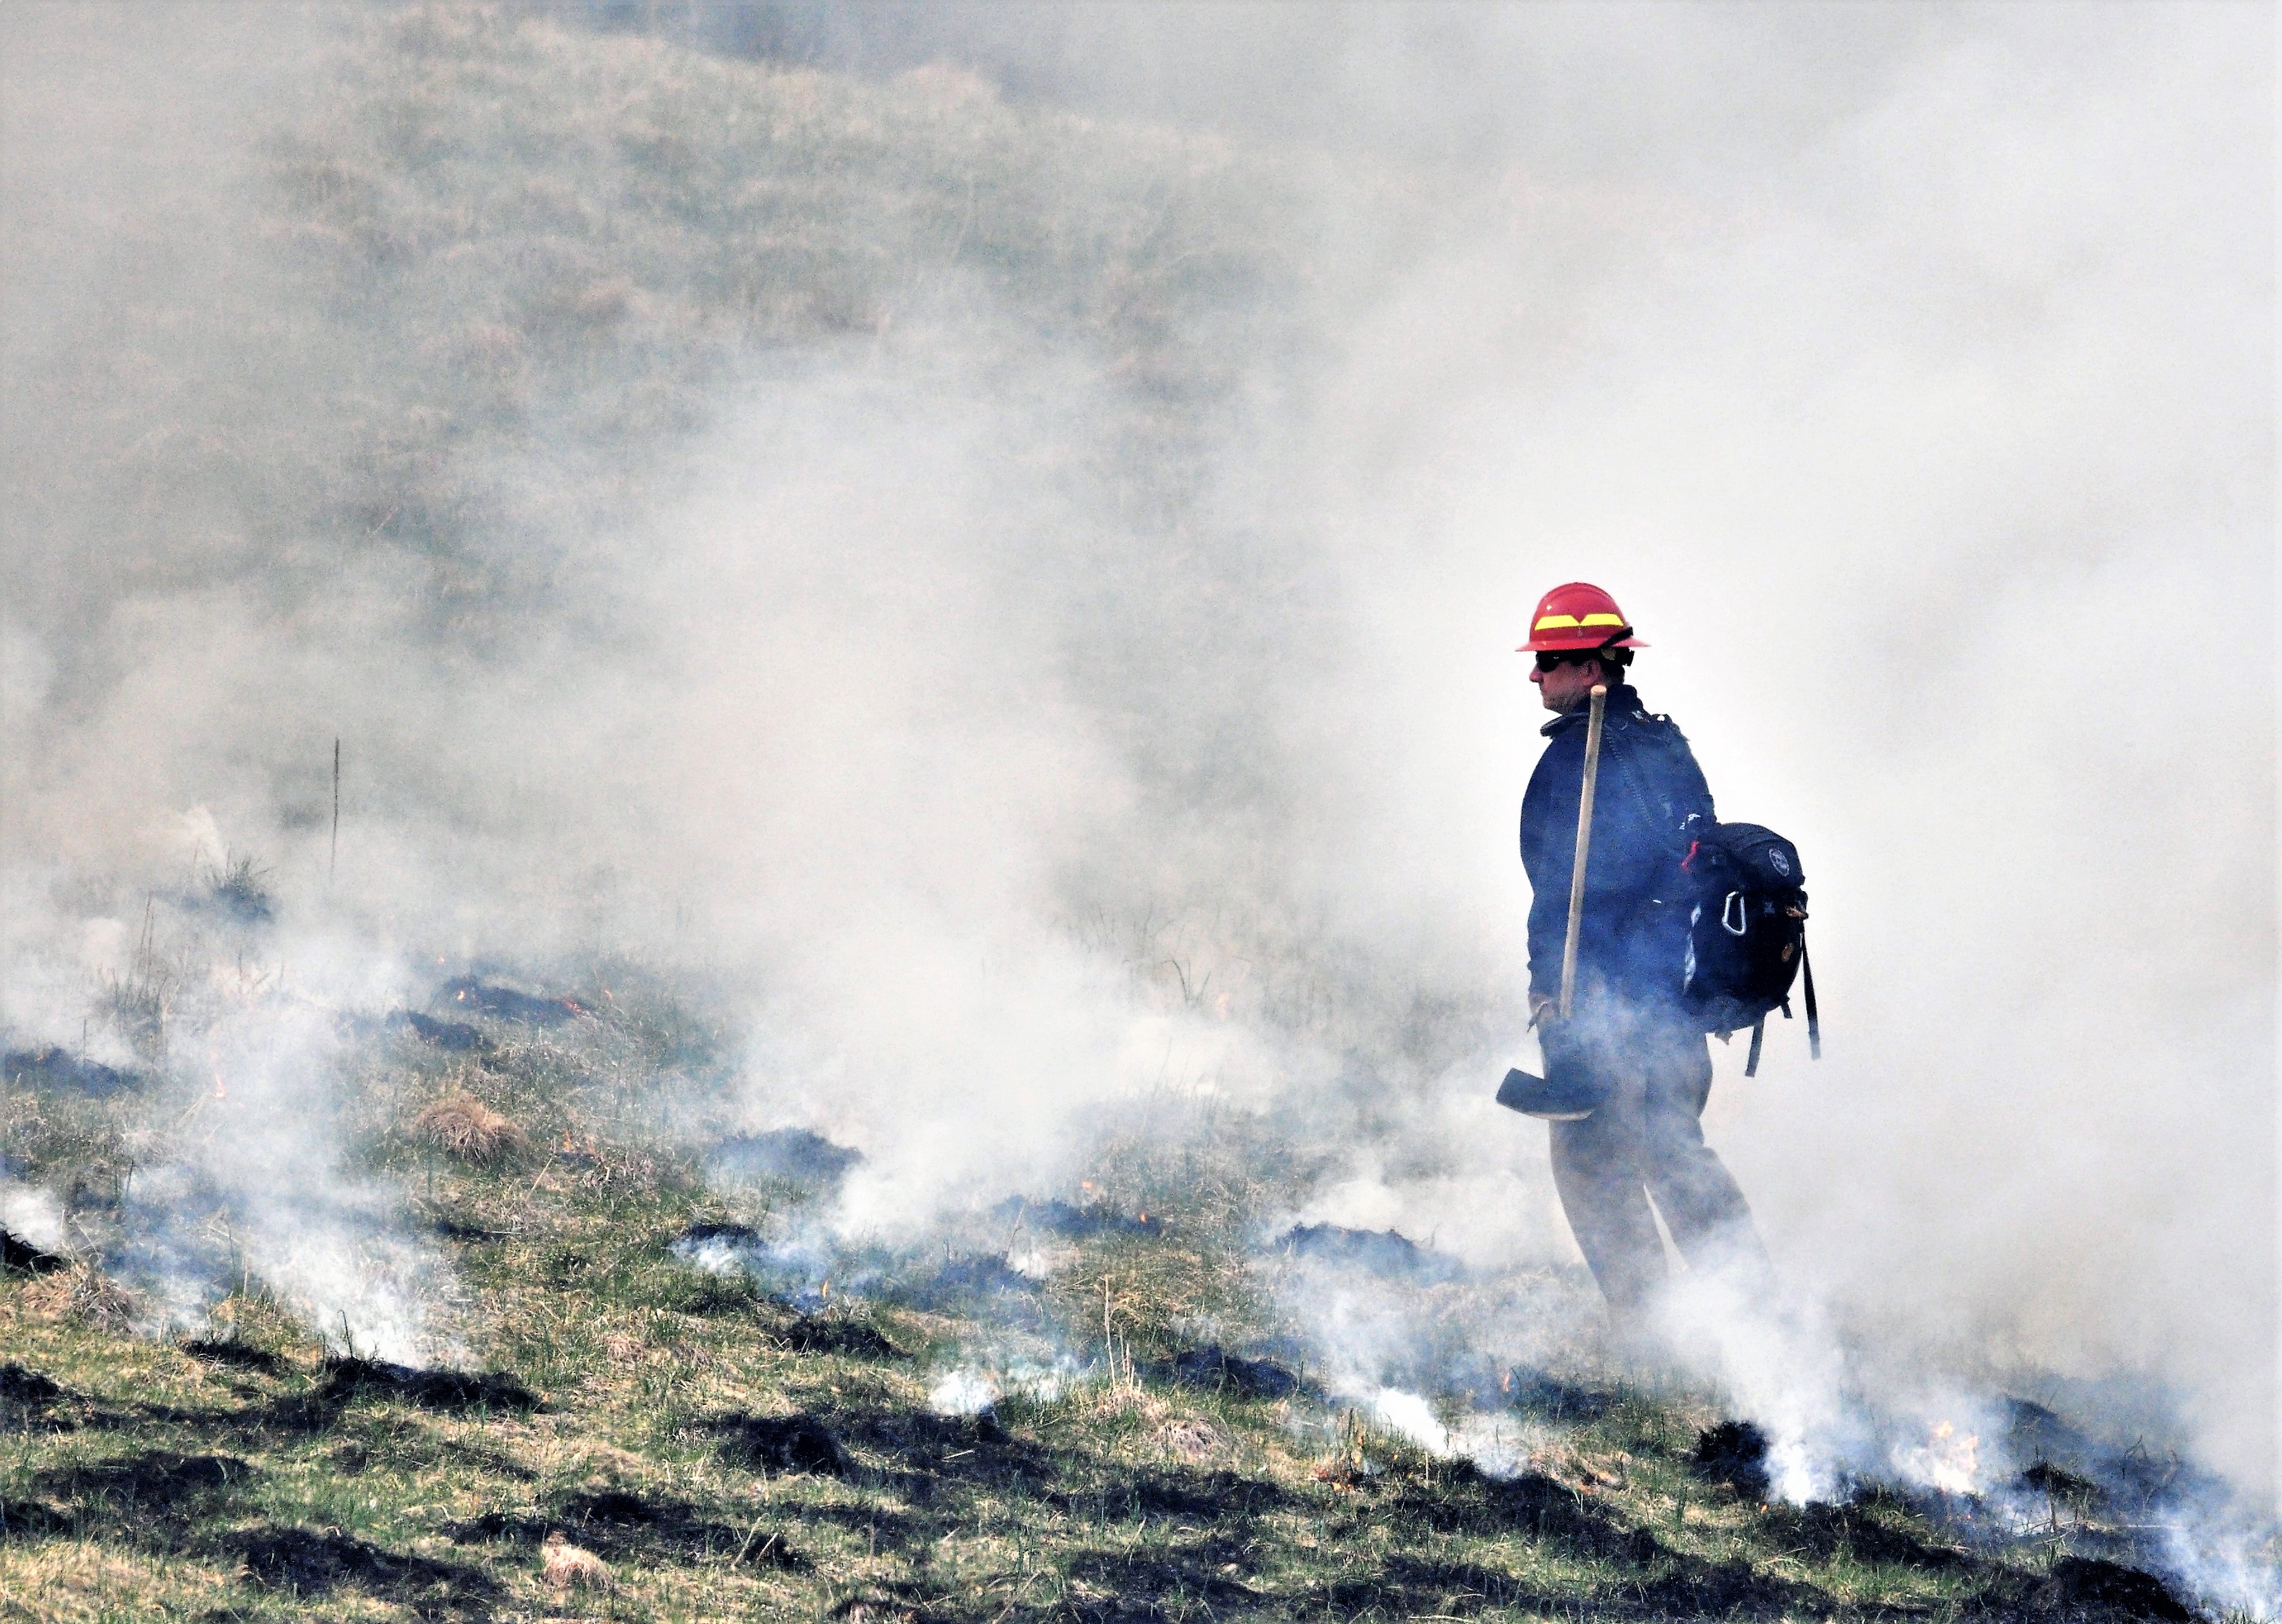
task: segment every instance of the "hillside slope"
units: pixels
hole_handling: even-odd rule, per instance
[[[819,1247],[803,1223],[841,1166],[804,1141],[739,1164],[643,1127],[629,1109],[702,1062],[703,1028],[624,980],[578,990],[568,1022],[487,1015],[446,998],[425,1026],[400,1018],[358,1043],[349,1100],[356,1167],[404,1182],[415,1227],[446,1247],[458,1281],[460,1369],[378,1364],[215,1251],[224,1281],[194,1327],[153,1340],[128,1328],[151,1308],[99,1266],[135,1214],[120,1127],[153,1105],[188,1123],[198,1101],[151,1081],[96,1102],[70,1076],[14,1075],[7,1095],[18,1171],[72,1195],[78,1262],[16,1253],[0,1293],[0,1617],[26,1620],[824,1618],[919,1620],[1477,1618],[2185,1619],[2162,1586],[2129,1566],[2143,1528],[2173,1516],[2177,1464],[2100,1455],[2048,1410],[2024,1403],[1996,1451],[2035,1462],[2022,1479],[1935,1494],[1862,1485],[1840,1504],[1771,1506],[1753,1441],[1698,1390],[1614,1373],[1579,1353],[1492,1375],[1489,1397],[1339,1395],[1281,1333],[1277,1257],[1253,1239],[1271,1158],[1225,1132],[1177,1157],[1110,1152],[1082,1190],[983,1216],[915,1249]],[[1421,1327],[1472,1292],[1552,1301],[1576,1284],[1421,1267],[1433,1256],[1384,1238],[1324,1263],[1308,1289],[1390,1294]]]
[[[118,288],[108,346],[65,351],[31,377],[21,421],[36,442],[11,459],[19,489],[51,524],[113,524],[157,579],[205,564],[272,570],[282,553],[308,591],[349,551],[395,550],[431,564],[438,601],[521,611],[562,553],[652,494],[636,483],[676,441],[705,423],[737,377],[824,346],[852,354],[912,323],[943,325],[998,348],[1007,369],[1046,349],[1123,380],[1134,472],[1165,469],[1183,428],[1224,394],[1294,276],[1277,178],[1213,142],[1001,105],[981,82],[933,70],[888,85],[720,59],[634,39],[592,37],[501,8],[375,12],[312,50],[307,86],[280,106],[246,112],[260,155],[202,203],[218,266],[190,260],[160,283]],[[188,507],[240,516],[239,552],[206,559],[153,509]],[[93,455],[38,461],[38,438],[93,433]]]

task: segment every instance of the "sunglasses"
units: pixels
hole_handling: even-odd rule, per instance
[[[1541,672],[1549,672],[1564,664],[1592,663],[1602,657],[1597,650],[1582,651],[1540,651],[1535,656],[1536,669]]]

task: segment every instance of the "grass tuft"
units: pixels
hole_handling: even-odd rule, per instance
[[[460,1094],[430,1104],[413,1119],[413,1133],[421,1142],[455,1159],[476,1167],[493,1168],[523,1152],[527,1143],[525,1135],[512,1121],[471,1097]]]

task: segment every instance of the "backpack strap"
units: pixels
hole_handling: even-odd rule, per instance
[[[1811,965],[1803,929],[1800,935],[1801,967],[1804,983],[1804,999],[1807,1021],[1811,1058],[1820,1059],[1819,1018]]]
[[[1754,1076],[1760,1056],[1766,1016],[1762,1014],[1754,1023],[1752,1030],[1752,1037],[1744,1074],[1748,1077]]]

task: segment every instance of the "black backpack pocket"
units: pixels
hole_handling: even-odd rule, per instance
[[[1790,991],[1806,967],[1807,895],[1801,887],[1802,867],[1796,846],[1775,832],[1752,824],[1719,824],[1696,843],[1681,866],[1691,882],[1689,929],[1681,977],[1683,1004],[1704,1030],[1723,1034],[1753,1027],[1754,1037],[1747,1074],[1755,1073],[1762,1025],[1768,1013],[1780,1008],[1788,1018]],[[1819,1057],[1819,1014],[1814,1007],[1810,975],[1807,988],[1811,1048]]]

